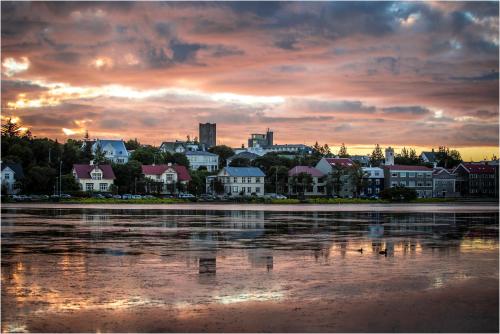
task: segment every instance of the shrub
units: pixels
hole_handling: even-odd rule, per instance
[[[387,200],[395,202],[406,202],[414,200],[417,198],[417,193],[414,189],[398,186],[390,188],[388,188],[384,189],[380,194],[381,198]]]

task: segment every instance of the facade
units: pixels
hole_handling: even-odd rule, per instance
[[[407,188],[415,189],[419,198],[429,198],[433,196],[433,178],[432,176],[433,172],[430,168],[423,166],[399,165],[392,165],[388,166],[384,166],[384,170],[385,188],[389,188],[397,186],[403,186]]]
[[[393,148],[389,146],[389,147],[385,149],[385,165],[387,166],[394,165],[394,160],[395,156],[394,154],[394,150]]]
[[[288,194],[294,196],[299,194],[303,194],[305,196],[322,196],[326,195],[326,174],[319,170],[313,167],[307,166],[296,166],[288,171]],[[312,178],[312,182],[310,185],[306,186],[297,183],[296,177],[302,173],[309,174]]]
[[[237,148],[233,151],[237,154],[241,153],[246,152],[258,155],[258,156],[262,156],[268,153],[274,152],[279,153],[287,153],[287,152],[303,154],[306,153],[312,153],[313,149],[309,146],[302,144],[282,144],[278,145],[274,145],[261,147],[262,146],[256,146],[245,148]]]
[[[248,140],[248,147],[263,147],[272,146],[273,144],[273,132],[268,129],[267,130],[266,134],[251,134],[251,136]]]
[[[7,194],[17,194],[20,190],[18,187],[16,182],[21,180],[24,176],[22,166],[16,163],[7,163],[1,162],[1,184],[7,192]]]
[[[152,165],[142,165],[142,172],[148,181],[146,184],[146,192],[150,193],[173,194],[180,192],[180,188],[186,188],[187,184],[191,179],[188,171],[186,167],[181,165],[172,164]]]
[[[440,197],[444,198],[453,197],[457,197],[460,195],[456,190],[456,178],[457,180],[456,174],[444,168],[440,167],[433,168],[433,197]]]
[[[377,167],[362,167],[363,175],[363,184],[361,192],[361,195],[370,196],[379,196],[380,192],[384,189],[384,169]]]
[[[115,177],[114,173],[110,165],[78,164],[73,164],[72,174],[75,179],[80,185],[81,190],[85,191],[94,192],[92,191],[101,192],[110,192],[110,186],[113,184]]]
[[[208,123],[202,124],[204,123],[199,123],[199,139],[202,146],[206,149],[216,146],[216,123]]]
[[[197,170],[201,167],[205,167],[209,172],[213,172],[218,170],[219,156],[216,154],[204,151],[188,151],[184,153],[189,161],[191,170]]]
[[[177,140],[174,142],[164,142],[160,145],[160,149],[161,151],[166,153],[167,152],[172,154],[177,153],[184,153],[190,151],[200,151],[202,146],[198,143],[193,141],[177,141]]]
[[[106,159],[115,163],[124,164],[128,162],[129,158],[129,153],[126,148],[123,140],[105,140],[97,139],[92,146],[92,152],[94,155],[99,145],[104,154]]]
[[[265,174],[259,168],[253,167],[224,167],[217,175],[217,179],[224,185],[224,194],[233,197],[238,197],[247,195],[255,195],[260,197],[264,195],[264,190]]]
[[[354,180],[354,174],[356,171],[357,167],[351,159],[347,158],[323,158],[317,163],[316,168],[328,176],[326,183],[332,186],[327,187],[327,194],[331,194],[335,196],[344,197],[353,197],[356,192],[356,186]]]
[[[456,190],[463,196],[497,197],[498,197],[498,166],[494,166],[477,163],[462,163],[453,170],[457,177]]]

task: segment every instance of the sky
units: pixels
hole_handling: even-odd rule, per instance
[[[461,150],[463,159],[482,159],[498,153],[499,133],[499,14],[498,2],[152,2],[1,2],[2,119],[13,117],[39,137],[82,139],[86,128],[92,138],[138,138],[140,142],[157,145],[165,141],[198,136],[198,122],[217,122],[217,143],[237,147],[245,144],[250,134],[272,129],[276,143],[328,144],[336,149],[343,142],[351,153],[371,152],[374,145],[426,149],[443,145]]]

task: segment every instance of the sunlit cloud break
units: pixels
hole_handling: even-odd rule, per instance
[[[9,77],[21,72],[28,70],[30,66],[30,62],[28,58],[26,57],[21,57],[19,61],[11,57],[7,57],[2,63],[2,68],[4,69],[3,73],[4,73]]]

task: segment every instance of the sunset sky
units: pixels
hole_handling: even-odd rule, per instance
[[[344,141],[351,153],[372,151],[374,144],[428,148],[443,145],[460,149],[464,159],[481,159],[498,153],[499,77],[498,2],[276,2],[259,3],[205,2],[177,3],[89,2],[17,3],[2,1],[2,117],[16,117],[38,137],[46,136],[64,141],[68,138],[81,138],[86,128],[92,137],[129,139],[137,137],[141,142],[158,145],[163,141],[197,136],[199,122],[217,122],[217,142],[235,147],[247,142],[248,134],[273,129],[276,143],[326,143],[337,148]]]

